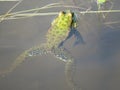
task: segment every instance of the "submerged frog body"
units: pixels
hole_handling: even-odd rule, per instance
[[[64,42],[72,36],[74,35],[76,38],[75,44],[81,43],[85,43],[84,42],[80,34],[77,30],[76,28],[77,26],[77,18],[75,14],[75,13],[72,12],[68,10],[69,11],[64,11],[60,12],[58,16],[55,18],[51,24],[51,26],[48,31],[46,35],[46,43],[44,43],[38,46],[34,47],[31,48],[27,50],[19,56],[9,69],[2,72],[1,73],[1,74],[5,74],[11,72],[20,64],[24,61],[26,57],[30,57],[38,55],[40,55],[44,54],[49,53],[53,55],[57,58],[58,58],[66,63],[65,69],[65,73],[67,78],[67,80],[70,86],[75,90],[76,87],[74,82],[73,79],[74,63],[75,65],[74,60],[74,59],[71,55],[69,51],[63,47]]]

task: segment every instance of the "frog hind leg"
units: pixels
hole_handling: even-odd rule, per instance
[[[23,60],[24,62],[26,58],[29,57],[38,55],[45,54],[47,53],[47,49],[46,49],[45,45],[39,45],[41,46],[37,46],[24,51],[23,53],[19,55],[9,68],[5,70],[1,71],[0,72],[0,76],[5,77],[6,75],[7,74],[11,72],[16,69],[16,67],[23,63]]]
[[[52,52],[56,58],[58,58],[63,61],[65,62],[65,70],[66,80],[69,86],[74,90],[78,89],[77,88],[77,84],[76,86],[73,76],[74,76],[75,69],[75,65],[74,58],[73,58],[68,50],[62,47],[58,48],[56,48],[52,49]]]

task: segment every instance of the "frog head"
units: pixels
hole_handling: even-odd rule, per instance
[[[53,20],[52,25],[52,26],[56,26],[60,28],[61,28],[61,30],[65,29],[64,30],[66,29],[67,30],[71,27],[76,27],[77,25],[77,19],[75,13],[70,11],[71,10],[65,10],[67,11],[63,11],[59,12],[58,16]]]

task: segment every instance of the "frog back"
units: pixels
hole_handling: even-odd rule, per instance
[[[47,42],[46,42],[48,47],[50,48],[54,47],[58,47],[59,44],[64,40],[65,40],[68,35],[69,34],[72,21],[72,15],[70,11],[68,12],[60,12],[58,16],[55,18],[51,24],[51,26],[48,31],[46,36],[47,40]]]

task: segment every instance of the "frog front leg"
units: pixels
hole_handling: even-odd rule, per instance
[[[85,44],[85,41],[84,41],[82,36],[78,30],[76,28],[72,27],[71,28],[71,29],[68,35],[65,40],[64,40],[60,43],[58,47],[62,47],[63,46],[65,42],[73,36],[75,37],[75,41],[73,46],[75,46],[79,44]]]
[[[1,71],[0,70],[0,75],[3,77],[7,74],[11,72],[16,69],[16,67],[23,63],[23,61],[25,61],[27,57],[35,56],[39,55],[46,54],[48,51],[46,47],[46,44],[43,44],[35,47],[29,48],[31,49],[26,50],[16,58],[16,59],[8,69]]]
[[[70,52],[66,49],[62,47],[58,47],[60,48],[53,48],[51,51],[52,54],[57,58],[65,62],[65,71],[66,79],[68,84],[73,90],[77,90],[78,87],[77,86],[73,78],[75,70],[75,61],[73,57],[74,56],[71,56]]]

